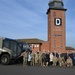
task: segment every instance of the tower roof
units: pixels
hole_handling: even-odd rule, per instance
[[[48,4],[49,6],[49,7],[46,14],[48,14],[50,10],[61,10],[65,11],[68,10],[64,8],[64,5],[63,0],[50,0]]]
[[[49,6],[49,8],[64,8],[63,0],[50,0],[48,4]]]

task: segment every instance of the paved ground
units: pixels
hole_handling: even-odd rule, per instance
[[[0,64],[0,75],[75,75],[75,66],[71,68],[67,68],[56,66],[58,67],[53,67],[51,66],[47,67],[33,66],[23,67],[22,64],[18,64],[14,65],[4,66]]]

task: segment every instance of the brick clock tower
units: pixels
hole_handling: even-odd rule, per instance
[[[65,11],[68,10],[64,8],[64,5],[62,0],[51,0],[48,5],[49,5],[49,7],[47,11],[48,19],[48,36],[49,48],[50,52],[57,52],[64,53],[66,49],[66,32],[65,28],[66,30],[65,19]]]

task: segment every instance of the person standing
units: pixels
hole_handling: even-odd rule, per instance
[[[43,50],[42,55],[42,66],[45,66],[46,64],[46,54],[45,50]]]
[[[50,53],[50,57],[49,55],[50,61],[50,65],[54,64],[53,63],[53,53]]]
[[[39,65],[43,66],[42,65],[42,54],[39,50],[39,58],[38,56]]]
[[[31,56],[32,54],[31,65],[33,65],[34,67],[35,63],[35,54],[32,50],[32,53]]]
[[[38,58],[37,51],[35,53],[35,65],[37,65],[38,61],[37,62]]]
[[[55,54],[53,57],[53,66],[56,66],[57,64],[58,59]]]
[[[28,66],[32,65],[31,64],[31,58],[32,60],[31,52],[29,52],[28,55]]]
[[[23,56],[23,67],[26,66],[27,66],[28,55],[28,51],[25,51],[20,55]]]
[[[49,60],[50,62],[49,54],[49,50],[46,54],[46,66],[49,66]]]

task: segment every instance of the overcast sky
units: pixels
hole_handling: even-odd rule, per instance
[[[48,2],[51,0],[0,0],[0,36],[2,37],[6,37],[15,39],[24,38],[37,38],[43,40],[45,40],[46,42],[47,38],[47,17],[46,13],[48,8]],[[63,0],[65,8],[67,8],[68,9],[66,13],[66,44],[69,46],[75,47],[75,0]]]

